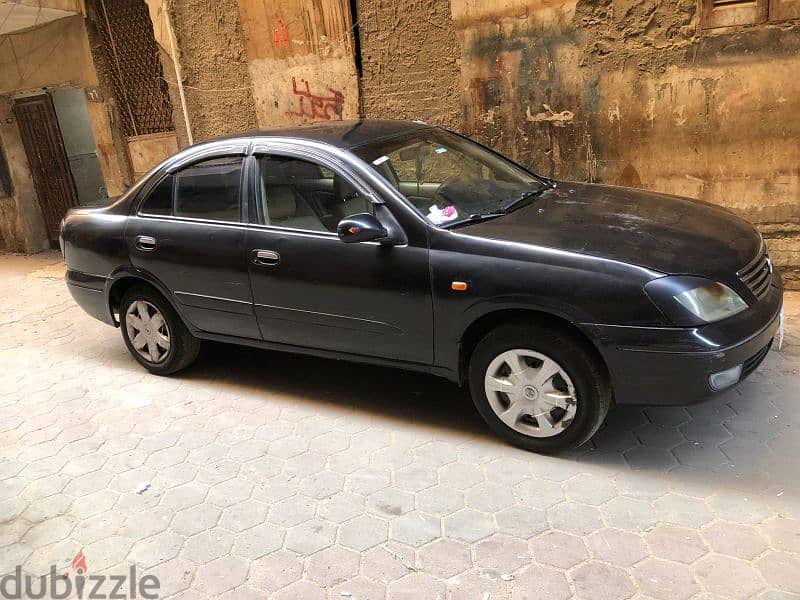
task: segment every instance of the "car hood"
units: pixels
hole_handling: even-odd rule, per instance
[[[760,247],[760,237],[752,225],[728,211],[717,206],[690,199],[633,189],[592,184],[560,182],[556,188],[545,192],[529,204],[498,218],[460,227],[457,232],[489,238],[553,248],[631,263],[667,274],[690,274],[728,280],[755,256]]]

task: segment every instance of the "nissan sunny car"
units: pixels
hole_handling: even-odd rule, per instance
[[[477,410],[494,431],[513,444],[540,452],[555,452],[583,444],[598,430],[612,404],[688,404],[731,387],[751,373],[766,356],[782,325],[782,282],[755,227],[722,208],[693,200],[625,188],[557,181],[538,175],[461,135],[420,123],[362,120],[250,133],[197,144],[162,162],[108,207],[72,209],[62,222],[61,243],[67,266],[67,284],[74,299],[88,314],[119,328],[132,357],[154,374],[168,375],[193,363],[204,339],[410,369],[436,374],[468,387]]]

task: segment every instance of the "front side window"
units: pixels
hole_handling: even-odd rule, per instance
[[[323,232],[336,232],[338,223],[345,217],[358,213],[373,212],[373,204],[351,182],[340,174],[315,162],[292,157],[278,156],[264,156],[259,158],[258,214],[261,224],[301,230]]]
[[[175,175],[174,198],[174,216],[223,221],[241,221],[240,187],[241,183],[242,161],[241,157],[227,157],[208,160],[195,164],[180,171]]]
[[[545,184],[531,173],[496,154],[471,141],[441,129],[432,128],[415,132],[405,136],[376,141],[353,149],[353,152],[383,176],[402,193],[434,224],[440,225],[465,219],[473,214],[496,211],[533,192],[541,190]]]

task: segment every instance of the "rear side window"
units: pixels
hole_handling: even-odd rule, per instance
[[[168,175],[162,179],[150,193],[144,202],[140,210],[140,214],[155,215],[170,215],[172,203],[172,191],[174,179],[173,175]]]
[[[174,212],[175,216],[212,220],[231,221],[241,221],[240,187],[242,166],[242,158],[222,158],[203,161],[176,173]]]

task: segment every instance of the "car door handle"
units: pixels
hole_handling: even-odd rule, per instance
[[[151,251],[156,249],[157,243],[156,238],[149,236],[141,235],[136,237],[136,246],[139,250],[146,251]]]
[[[276,252],[269,250],[254,250],[252,256],[252,260],[255,264],[263,266],[274,266],[278,264],[280,260],[280,255]]]

